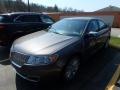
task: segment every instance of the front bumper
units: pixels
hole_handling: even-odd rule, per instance
[[[19,67],[13,62],[12,61],[12,65],[15,69],[18,75],[24,78],[25,79],[29,80],[30,81],[39,81],[40,79],[44,79],[54,77],[59,76],[61,72],[61,68],[59,68],[59,67],[55,65],[42,66],[38,66],[26,65],[21,66],[23,67]]]

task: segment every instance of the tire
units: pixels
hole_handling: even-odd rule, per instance
[[[75,79],[79,70],[80,62],[79,58],[74,58],[71,60],[70,61],[66,66],[64,70],[63,76],[63,80],[69,82],[67,81],[71,81]]]

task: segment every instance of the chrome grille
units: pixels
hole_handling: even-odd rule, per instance
[[[26,64],[27,60],[28,62],[29,56],[22,54],[14,52],[12,52],[11,55],[11,59],[12,61],[20,66],[24,65],[25,62]]]

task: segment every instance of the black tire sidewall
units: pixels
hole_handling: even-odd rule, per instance
[[[65,82],[74,81],[77,77],[77,75],[79,70],[80,62],[79,58],[74,58],[69,61],[64,69],[62,77]],[[65,74],[66,74],[67,70],[66,70],[68,66],[69,65],[74,62],[77,61],[78,63],[78,68],[75,74],[75,76],[70,79],[67,78]]]

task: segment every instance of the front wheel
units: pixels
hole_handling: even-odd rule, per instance
[[[65,68],[63,76],[64,80],[67,81],[74,80],[77,75],[79,69],[80,61],[78,58],[75,58],[73,59],[69,62]]]

